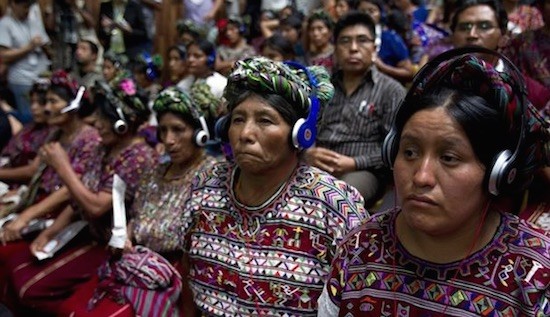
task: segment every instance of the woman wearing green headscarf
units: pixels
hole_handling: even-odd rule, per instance
[[[179,231],[181,224],[181,207],[188,195],[191,182],[201,169],[209,169],[217,160],[207,155],[203,147],[211,136],[204,122],[210,118],[210,102],[197,92],[191,97],[175,87],[169,87],[159,93],[154,102],[153,109],[157,115],[159,141],[163,143],[170,160],[145,172],[136,191],[134,202],[129,210],[128,239],[121,259],[117,261],[111,259],[110,264],[106,263],[100,268],[98,276],[80,288],[78,292],[63,305],[62,316],[68,316],[74,313],[78,316],[109,316],[116,312],[118,316],[178,316],[177,302],[181,288],[179,277],[174,268],[181,258]],[[160,267],[172,267],[152,279],[157,287],[132,288],[132,279],[124,279],[116,275],[127,270],[139,271],[138,263],[144,265],[151,262],[158,263]],[[137,277],[134,283],[148,285],[142,273],[134,273]],[[115,296],[117,288],[123,291],[123,298]],[[166,278],[166,284],[160,282],[160,277]],[[105,291],[108,295],[102,298],[101,291]],[[111,279],[118,281],[108,285]],[[158,269],[156,263],[153,270]],[[130,304],[124,306],[120,302]]]
[[[259,57],[239,61],[230,75],[224,96],[228,103],[228,115],[217,125],[219,137],[231,145],[234,161],[218,163],[212,169],[202,171],[193,183],[190,196],[183,208],[183,218],[189,221],[183,225],[182,240],[184,252],[183,267],[188,269],[188,274],[183,274],[185,288],[187,280],[195,298],[182,296],[183,308],[195,307],[205,316],[316,316],[316,303],[319,296],[338,241],[356,224],[367,216],[360,194],[354,189],[325,172],[302,163],[300,152],[314,141],[316,114],[319,107],[326,105],[334,93],[327,71],[321,67],[306,68],[297,64],[286,64]],[[305,129],[292,128],[302,122]],[[194,316],[192,311],[185,311],[185,316]]]

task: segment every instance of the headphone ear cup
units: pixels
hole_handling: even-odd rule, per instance
[[[121,135],[127,132],[128,130],[128,126],[126,122],[121,119],[117,119],[113,125],[113,128],[115,132],[116,133],[120,135]]]
[[[381,152],[382,156],[382,161],[388,168],[392,169],[397,151],[397,134],[393,128],[392,128],[385,138],[383,143]]]
[[[230,116],[228,115],[224,115],[217,120],[214,127],[215,133],[216,138],[219,139],[224,142],[229,142],[228,135],[229,124]]]
[[[208,135],[204,130],[200,129],[199,129],[195,131],[194,136],[194,140],[196,145],[200,147],[204,147],[206,144],[208,140]]]
[[[214,50],[212,53],[208,55],[207,60],[207,66],[213,68],[215,64],[216,58],[216,53]]]
[[[517,173],[517,168],[515,168],[514,163],[512,159],[512,152],[509,150],[504,150],[497,155],[495,159],[489,174],[488,187],[489,192],[494,195],[498,196],[509,189],[516,179]]]
[[[305,118],[300,118],[294,125],[292,131],[292,142],[294,147],[298,149],[306,149],[310,147],[314,144],[316,137],[316,128],[315,123],[308,122]]]

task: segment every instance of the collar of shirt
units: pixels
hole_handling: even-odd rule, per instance
[[[379,80],[380,76],[380,71],[374,65],[370,65],[372,66],[367,70],[359,87],[362,87],[368,82],[372,84],[377,84]],[[343,70],[339,70],[333,74],[331,80],[336,89],[343,90]]]

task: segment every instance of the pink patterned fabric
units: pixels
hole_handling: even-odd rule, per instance
[[[179,316],[179,311],[176,304],[179,298],[182,287],[181,276],[169,262],[160,255],[142,246],[135,246],[131,252],[124,253],[119,260],[112,259],[106,262],[99,268],[98,273],[100,281],[92,298],[89,302],[89,310],[93,310],[99,300],[106,296],[121,304],[130,302],[138,315],[155,317],[166,316]]]
[[[25,126],[21,131],[11,138],[7,146],[2,151],[1,156],[10,158],[7,167],[20,167],[29,164],[36,156],[39,149],[44,143],[50,132],[53,128],[46,125],[32,123]]]
[[[86,125],[81,128],[70,144],[62,145],[65,150],[66,150],[71,162],[71,166],[76,173],[82,175],[93,166],[99,164],[102,158],[96,155],[100,144],[100,138],[96,129]],[[53,168],[47,167],[43,173],[40,188],[44,193],[49,194],[60,188],[63,184],[59,176]]]

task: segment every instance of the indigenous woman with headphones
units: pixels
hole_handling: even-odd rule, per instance
[[[169,162],[160,164],[144,172],[138,187],[134,201],[129,211],[130,218],[128,228],[129,235],[122,258],[103,263],[100,273],[84,285],[62,306],[63,315],[87,316],[110,316],[116,313],[119,316],[179,316],[177,302],[181,288],[180,274],[174,273],[182,254],[179,247],[179,231],[181,220],[182,206],[188,194],[192,179],[203,169],[209,169],[216,160],[206,154],[203,147],[212,136],[206,124],[209,114],[209,103],[204,103],[201,98],[192,98],[175,87],[168,87],[155,99],[153,109],[157,115],[159,139],[164,145],[170,158]],[[132,270],[139,271],[138,263],[150,263],[152,259],[170,269],[171,282],[159,288],[143,292],[143,296],[132,297],[129,305],[122,305],[116,296],[99,297],[94,295],[94,289],[104,287],[108,281],[120,277],[117,273],[121,270]],[[155,305],[147,305],[148,296],[156,294]],[[116,284],[126,289],[134,282],[129,280]],[[93,308],[89,309],[88,302],[93,296]],[[107,268],[108,263],[114,268],[109,275]],[[147,283],[136,273],[136,279],[143,283]],[[114,291],[114,286],[108,286],[108,292]]]
[[[549,141],[548,126],[528,101],[522,75],[504,56],[490,50],[478,48],[463,48],[443,53],[421,69],[395,117],[392,129],[386,138],[383,148],[383,157],[386,164],[393,167],[397,204],[394,209],[374,215],[369,221],[351,233],[340,246],[320,302],[319,316],[550,316],[550,239],[547,233],[530,225],[513,214],[500,210],[498,201],[527,186],[536,170],[549,163]],[[505,62],[505,71],[501,73],[478,57],[476,53],[495,54]]]
[[[192,300],[202,314],[210,316],[235,316],[239,315],[260,316],[316,316],[317,299],[320,293],[337,244],[344,234],[369,215],[364,211],[362,198],[356,190],[326,173],[303,163],[300,158],[301,150],[312,145],[315,138],[315,125],[319,107],[327,105],[334,91],[327,72],[323,67],[306,68],[298,64],[286,64],[259,57],[238,61],[230,76],[224,96],[228,103],[229,114],[217,124],[219,137],[231,145],[234,155],[234,162],[222,162],[207,170],[203,170],[192,185],[190,198],[183,207],[182,241],[184,252],[183,267],[188,269],[188,275],[184,273],[184,287],[189,285],[194,296],[182,296],[182,307],[193,308]],[[194,316],[195,312],[185,311],[184,316]]]
[[[60,314],[61,303],[70,296],[79,285],[89,279],[109,256],[106,246],[111,236],[111,229],[113,218],[112,207],[120,205],[131,206],[141,175],[156,166],[157,157],[153,149],[147,145],[143,139],[137,136],[138,127],[149,117],[149,111],[137,94],[135,83],[130,78],[118,78],[109,85],[97,82],[94,91],[93,104],[98,109],[94,123],[101,138],[101,145],[94,154],[96,164],[90,165],[79,171],[70,168],[67,154],[57,142],[40,153],[42,159],[56,171],[70,194],[71,200],[52,225],[41,232],[28,249],[12,256],[6,265],[20,302],[24,306],[39,311],[32,315],[55,315]],[[89,225],[67,245],[56,254],[49,254],[48,250],[61,231],[76,219],[86,221]],[[115,174],[125,183],[125,195],[114,202],[113,190]],[[35,259],[44,253],[54,258],[39,261]]]
[[[187,46],[187,59],[188,71],[194,78],[193,84],[204,80],[210,88],[214,96],[221,99],[224,89],[227,84],[227,78],[215,71],[217,55],[214,45],[210,42],[201,38],[199,41],[194,42]]]

